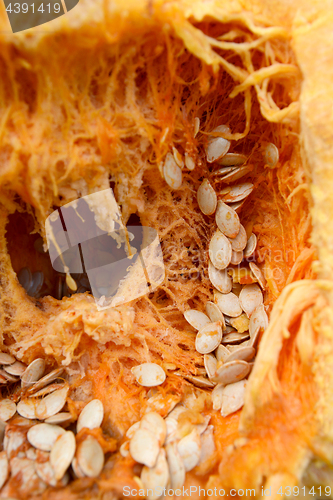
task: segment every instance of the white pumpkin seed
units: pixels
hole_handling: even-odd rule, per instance
[[[104,410],[102,402],[98,399],[94,399],[87,404],[83,409],[80,414],[77,423],[77,434],[83,428],[92,429],[100,427],[102,423],[104,415]]]
[[[17,405],[17,412],[23,417],[29,419],[33,419],[37,418],[36,416],[36,412],[38,404],[39,403],[35,400],[29,399],[25,399],[20,401]]]
[[[220,165],[227,166],[240,166],[244,164],[246,162],[247,158],[245,155],[237,153],[228,153],[220,159],[217,163]]]
[[[264,291],[266,287],[266,280],[262,272],[258,266],[253,262],[250,262],[249,265],[250,269],[258,281],[259,284]]]
[[[247,315],[249,319],[257,307],[263,303],[263,295],[260,288],[257,284],[251,284],[249,285],[245,285],[242,290],[239,296],[239,302],[243,310]]]
[[[89,436],[82,441],[78,447],[76,456],[77,460],[77,464],[79,468],[85,476],[90,477],[98,477],[102,470],[104,466],[104,454],[103,450],[101,446],[97,440],[91,436]]]
[[[59,424],[66,423],[70,422],[73,418],[71,414],[68,412],[61,412],[46,419],[45,418],[45,423],[54,424]]]
[[[135,432],[133,437],[130,442],[130,453],[133,459],[137,462],[145,465],[148,467],[153,467],[156,463],[157,458],[160,450],[159,442],[156,436],[146,429],[140,429]]]
[[[223,189],[220,193],[222,196],[222,200],[226,203],[235,203],[244,200],[253,190],[255,186],[251,183],[249,182],[227,187]]]
[[[33,393],[34,394],[29,395],[30,399],[31,397],[38,398],[44,396],[64,387],[65,385],[64,383],[60,384],[56,383],[52,384],[50,384],[50,385],[43,388],[38,391]],[[29,392],[28,390],[27,393]]]
[[[163,384],[166,378],[166,375],[162,367],[155,363],[143,363],[143,364],[133,367],[131,371],[135,377],[138,384],[145,387],[153,387]]]
[[[214,388],[211,393],[211,397],[213,405],[213,409],[216,410],[220,410],[222,405],[222,395],[224,387],[224,385],[222,384],[217,384]]]
[[[156,500],[162,495],[163,489],[167,486],[169,479],[169,471],[165,450],[161,449],[157,458],[156,465],[151,468],[144,466],[141,473],[141,480],[146,491],[146,496],[147,500]]]
[[[228,356],[229,356],[230,352],[226,347],[221,344],[220,344],[217,349],[216,348],[215,355],[216,357],[218,362],[223,361],[223,363]]]
[[[187,321],[191,326],[197,330],[199,330],[205,326],[210,323],[210,319],[207,316],[207,315],[202,312],[198,311],[194,309],[190,309],[190,310],[185,311],[184,316]]]
[[[16,412],[16,405],[12,400],[8,399],[4,399],[0,401],[0,419],[5,422],[11,418],[13,417]]]
[[[221,342],[222,338],[222,333],[221,322],[214,322],[216,323],[211,323],[202,328],[198,333],[195,340],[195,347],[197,351],[201,354],[207,354],[211,352],[216,349]]]
[[[235,166],[230,166],[228,167],[224,167],[214,171],[213,173],[212,171],[212,175],[220,177],[222,177],[231,172],[235,171],[238,168]],[[224,158],[223,156],[222,159]],[[219,163],[218,161],[217,163]]]
[[[240,224],[240,228],[235,238],[229,239],[233,251],[239,252],[243,251],[246,246],[247,242],[247,237],[246,232],[244,227]]]
[[[37,424],[30,428],[27,434],[27,438],[31,445],[40,450],[45,451],[50,451],[55,443],[58,437],[65,433],[65,430],[61,427],[56,425],[52,425],[45,423]]]
[[[247,244],[244,250],[244,258],[248,258],[252,256],[254,253],[256,249],[257,243],[257,238],[255,234],[253,233],[252,232],[247,242]]]
[[[185,406],[182,404],[180,403],[175,406],[175,407],[169,414],[167,418],[169,418],[173,419],[177,421],[180,415],[187,410]]]
[[[240,226],[240,221],[237,213],[230,207],[221,201],[219,200],[217,203],[217,207],[216,211],[215,220],[218,227],[221,232],[228,237],[235,238],[239,232]]]
[[[207,373],[208,378],[212,378],[215,374],[216,369],[217,361],[216,357],[212,354],[205,354],[204,357],[204,363],[205,369]]]
[[[246,165],[235,169],[231,172],[221,178],[221,181],[228,184],[229,183],[233,182],[243,177],[249,173],[253,169],[248,165]]]
[[[265,151],[265,159],[266,163],[269,168],[274,168],[277,164],[279,160],[279,153],[278,148],[272,143],[270,143],[266,146]]]
[[[223,336],[222,343],[229,349],[228,344],[233,345],[238,344],[248,339],[249,337],[249,332],[239,333],[237,331],[233,331],[228,333]]]
[[[246,199],[243,200],[238,202],[232,203],[233,202],[228,202],[229,206],[239,214],[241,212],[241,208],[242,208],[246,200]]]
[[[9,365],[13,364],[16,360],[14,357],[6,353],[0,352],[0,365]]]
[[[67,431],[59,437],[53,446],[50,455],[50,463],[54,471],[56,481],[59,481],[64,475],[67,469],[70,465],[73,459],[75,453],[76,445],[75,434],[71,431]]]
[[[132,438],[137,430],[140,428],[140,421],[136,422],[127,430],[126,435],[127,438],[132,439]]]
[[[215,452],[216,448],[215,446],[214,435],[214,427],[213,425],[209,425],[205,431],[201,436],[201,451],[200,458],[198,464],[199,465],[203,463],[207,460],[210,459]]]
[[[158,441],[160,446],[163,446],[166,436],[166,425],[164,420],[159,413],[155,412],[150,412],[145,414],[142,418],[140,422],[140,429],[146,429],[154,434]]]
[[[178,424],[177,420],[171,417],[167,417],[165,420],[167,431],[166,436],[165,445],[169,445],[168,444],[175,441],[178,437],[177,432]]]
[[[199,376],[195,376],[188,374],[181,374],[183,378],[184,378],[190,382],[195,386],[201,388],[210,388],[214,387],[215,384],[206,378],[206,377],[198,375]]]
[[[198,189],[197,194],[197,199],[200,210],[206,215],[211,215],[215,212],[217,204],[217,196],[213,188],[208,180],[204,179]]]
[[[29,365],[26,369],[21,378],[22,387],[27,387],[31,386],[31,385],[42,377],[45,369],[45,363],[44,359],[40,358],[37,358],[31,363]]]
[[[47,484],[53,487],[57,486],[57,481],[55,478],[55,474],[49,460],[45,462],[39,462],[35,461],[35,466],[36,472],[39,478]]]
[[[200,458],[201,448],[201,444],[199,431],[195,427],[192,432],[180,440],[178,444],[178,450],[181,458],[184,464],[185,470],[187,472],[193,469],[198,463]]]
[[[175,442],[171,442],[165,447],[167,460],[169,468],[171,488],[174,490],[182,488],[185,481],[185,469],[184,464],[178,450],[177,444]]]
[[[218,229],[213,235],[210,241],[209,246],[209,256],[212,263],[216,269],[221,270],[226,268],[229,264],[231,259],[232,251],[232,247],[229,239]]]
[[[223,314],[231,317],[235,317],[239,316],[242,312],[241,306],[238,297],[232,292],[223,294],[219,293],[214,293],[214,298],[215,302]]]
[[[268,318],[263,304],[260,304],[254,311],[251,316],[249,324],[249,333],[251,338],[253,337],[255,333],[258,328],[262,328],[264,331],[268,326]]]
[[[233,250],[231,259],[230,264],[235,265],[237,265],[241,263],[243,259],[243,251],[239,251],[239,252]]]
[[[36,410],[37,419],[44,420],[58,413],[62,409],[66,402],[66,399],[69,389],[68,385],[62,389],[60,389],[50,394],[43,399],[39,401]]]
[[[206,311],[208,315],[211,322],[215,322],[220,321],[222,324],[222,328],[224,331],[225,325],[224,318],[222,313],[215,303],[208,301],[206,304]]]
[[[9,465],[6,453],[5,451],[1,451],[0,454],[0,489],[2,488],[6,481],[8,476],[9,470]]]
[[[129,454],[129,446],[130,442],[128,441],[126,441],[120,446],[119,451],[122,457],[126,458]]]
[[[18,361],[15,361],[14,363],[10,365],[4,366],[4,369],[8,374],[16,376],[21,376],[25,371],[27,367],[26,365]]]
[[[167,153],[164,163],[163,172],[164,178],[167,183],[171,189],[175,189],[175,190],[180,188],[182,183],[182,171],[178,165],[177,165],[173,156],[171,153]]]
[[[191,171],[194,170],[196,165],[194,160],[186,151],[185,153],[185,165],[187,169]]]
[[[194,120],[194,128],[193,137],[195,138],[198,132],[199,132],[200,126],[200,121],[199,117],[195,117]]]
[[[243,346],[245,347],[240,346],[236,346],[237,348],[232,352],[230,354],[226,360],[225,359],[225,363],[236,360],[250,361],[254,356],[255,354],[255,350],[253,347],[249,346]]]
[[[216,373],[214,380],[218,383],[225,385],[231,384],[240,380],[244,379],[250,372],[250,368],[247,362],[242,360],[233,360],[223,364],[217,368]]]
[[[206,151],[207,163],[211,163],[218,160],[228,152],[230,147],[230,141],[221,137],[210,137],[207,146]],[[215,128],[212,132],[230,133],[229,127],[225,125],[222,125]]]
[[[184,167],[184,161],[182,156],[177,149],[173,146],[172,148],[173,152],[173,156],[176,163],[181,169]]]
[[[227,385],[223,390],[222,399],[221,416],[225,417],[232,413],[233,413],[240,409],[244,404],[244,398],[247,381],[243,380]]]
[[[33,394],[47,385],[55,380],[63,373],[64,369],[65,368],[61,367],[54,370],[47,374],[43,377],[38,380],[33,386],[28,389],[27,393],[29,394]]]
[[[212,284],[219,292],[224,293],[229,293],[232,288],[232,280],[228,273],[227,269],[220,270],[215,268],[215,267],[209,259],[208,268],[208,272],[209,278]]]

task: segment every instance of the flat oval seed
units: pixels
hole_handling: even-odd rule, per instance
[[[211,163],[218,160],[228,152],[230,147],[230,141],[221,137],[211,137],[208,141],[206,152],[207,162]],[[230,133],[230,129],[226,125],[222,125],[215,128],[212,132]]]
[[[260,330],[259,326],[247,342],[247,345],[255,348],[256,347],[259,340]]]
[[[228,184],[237,180],[243,177],[249,173],[253,169],[248,165],[241,167],[235,169],[231,172],[221,178],[221,181]]]
[[[243,379],[249,374],[250,370],[250,365],[245,361],[239,360],[235,360],[224,364],[217,368],[216,375],[214,378],[215,381],[224,385],[228,385]]]
[[[209,246],[209,256],[212,263],[216,269],[221,270],[226,268],[229,264],[231,259],[232,251],[232,247],[229,239],[218,229],[213,235],[210,241]]]
[[[228,344],[233,345],[238,344],[248,339],[249,338],[249,334],[248,332],[240,333],[234,330],[233,332],[227,333],[223,336],[222,343],[224,344]]]
[[[29,365],[26,369],[21,378],[22,386],[23,387],[27,387],[31,385],[42,377],[45,369],[45,363],[44,359],[40,358],[37,358],[31,363]]]
[[[161,449],[157,459],[156,465],[151,468],[144,466],[141,473],[141,480],[144,487],[147,491],[146,496],[147,500],[157,500],[161,496],[160,494],[167,485],[169,480],[169,470],[168,465],[166,459],[166,454],[164,449]]]
[[[12,365],[16,360],[14,357],[6,353],[0,352],[0,365]]]
[[[50,462],[55,474],[55,478],[58,482],[63,477],[67,469],[70,465],[74,457],[76,447],[75,434],[71,431],[67,431],[59,437],[52,448],[50,455]]]
[[[247,382],[244,380],[236,382],[224,387],[222,395],[222,399],[221,416],[225,417],[234,412],[240,409],[244,404],[244,398],[246,386]]]
[[[9,465],[7,456],[5,451],[1,451],[0,454],[0,489],[2,488],[6,481],[8,476],[9,470]]]
[[[185,154],[185,165],[187,169],[191,171],[194,170],[194,169],[196,165],[194,160],[186,151]]]
[[[39,398],[40,397],[45,396],[55,391],[64,387],[65,387],[65,383],[53,383],[55,384],[51,384],[41,389],[40,390],[29,395],[29,397]]]
[[[220,192],[220,195],[222,195],[222,200],[226,203],[235,203],[245,199],[252,192],[255,186],[251,183],[243,183],[234,186],[230,186],[224,189]]]
[[[247,242],[247,244],[244,250],[244,258],[248,258],[252,256],[254,253],[256,249],[257,243],[257,238],[255,234],[253,233],[252,233],[249,238]]]
[[[166,436],[167,429],[166,428],[166,424],[164,420],[161,415],[156,412],[147,412],[142,418],[140,422],[140,429],[145,429],[153,433],[158,440],[160,446],[163,446]]]
[[[40,389],[41,389],[56,379],[63,373],[64,369],[65,368],[61,367],[56,369],[55,369],[41,378],[29,388],[27,392],[28,394],[32,394]]]
[[[129,441],[126,441],[120,446],[119,451],[122,457],[126,458],[129,454]]]
[[[172,148],[173,152],[173,154],[176,164],[182,169],[184,166],[184,161],[182,156],[177,149],[173,146]]]
[[[209,300],[206,304],[206,311],[208,315],[211,322],[215,322],[219,321],[223,324],[222,325],[223,330],[225,326],[224,318],[222,313],[216,304],[210,301]]]
[[[202,312],[198,311],[194,309],[190,309],[190,310],[185,311],[184,316],[185,318],[191,326],[197,330],[199,330],[205,326],[210,323],[210,319]]]
[[[178,450],[177,444],[175,442],[171,442],[165,447],[167,460],[169,468],[171,488],[174,490],[178,489],[182,487],[185,481],[185,469],[184,464]]]
[[[4,370],[8,373],[14,376],[21,376],[25,371],[27,367],[26,365],[18,361],[13,362],[15,363],[8,365],[10,366],[4,366]]]
[[[263,303],[263,295],[260,288],[257,284],[252,284],[248,285],[245,285],[240,293],[239,298],[239,302],[243,310],[247,315],[250,318],[255,309],[261,304]]]
[[[145,387],[154,387],[160,385],[165,381],[166,375],[162,367],[155,363],[143,363],[143,364],[133,367],[131,371],[135,377],[138,384]]]
[[[57,482],[55,478],[54,472],[49,460],[45,462],[39,462],[35,461],[35,466],[36,472],[39,478],[47,484],[54,487],[57,486]]]
[[[212,354],[205,354],[204,357],[204,364],[207,374],[208,378],[212,378],[215,374],[217,364],[217,360],[215,356]]]
[[[184,378],[190,382],[195,386],[201,388],[210,388],[214,387],[215,384],[205,377],[201,376],[194,376],[186,374],[182,374],[183,378]]]
[[[206,215],[211,215],[215,212],[217,204],[217,196],[215,191],[208,180],[204,179],[197,192],[197,199],[200,210]]]
[[[16,404],[12,401],[9,399],[4,399],[0,401],[0,420],[4,421],[5,422],[11,418],[13,417],[16,412]]]
[[[193,137],[195,138],[197,134],[199,131],[200,125],[200,121],[199,117],[195,117],[194,120],[194,128]]]
[[[266,146],[265,151],[265,159],[266,163],[269,168],[274,168],[277,164],[279,160],[279,153],[278,148],[272,143],[270,143]]]
[[[243,259],[243,251],[237,252],[233,250],[231,259],[230,264],[235,265],[237,265],[241,263]]]
[[[163,171],[164,178],[168,185],[173,189],[179,189],[182,183],[182,171],[176,163],[174,158],[171,153],[167,153],[164,164]]]
[[[90,477],[98,477],[102,470],[104,466],[104,453],[102,448],[97,440],[91,436],[88,436],[85,440],[81,442],[78,448],[77,453],[77,462],[78,466],[85,476]]]
[[[46,419],[45,418],[45,423],[54,424],[61,424],[69,422],[74,419],[73,418],[71,414],[72,413],[66,412],[61,412]]]
[[[249,331],[250,337],[253,337],[256,331],[256,330],[262,328],[264,331],[268,326],[268,318],[263,304],[260,304],[254,311],[251,316],[249,324]]]
[[[132,438],[137,430],[140,428],[140,421],[136,422],[127,430],[126,435],[127,438],[132,439]]]
[[[201,354],[207,354],[211,352],[216,349],[221,342],[222,338],[222,330],[220,321],[219,322],[211,323],[202,328],[198,333],[195,340],[195,347],[197,351]]]
[[[228,167],[224,167],[219,169],[212,172],[212,175],[217,176],[221,178],[227,174],[234,171],[238,167],[232,166]]]
[[[248,158],[244,155],[236,153],[228,153],[220,159],[217,163],[220,165],[227,166],[240,166],[244,164],[247,159]]]
[[[239,252],[243,251],[246,246],[247,242],[247,237],[246,232],[244,227],[240,224],[239,232],[237,234],[235,238],[229,239],[233,251]]]
[[[266,286],[266,280],[262,272],[258,266],[253,262],[250,262],[249,265],[250,269],[257,280],[262,289],[265,290]]]
[[[80,414],[77,423],[77,434],[83,428],[92,429],[100,427],[102,423],[104,415],[104,410],[102,402],[98,399],[94,399],[87,404],[83,409]]]
[[[226,315],[232,317],[236,317],[242,314],[242,310],[239,299],[233,292],[228,292],[230,293],[224,294],[217,293],[214,295],[214,299],[221,312]]]
[[[222,405],[222,397],[224,386],[223,384],[217,384],[214,388],[211,393],[211,397],[213,405],[213,409],[216,410],[220,410]]]
[[[34,400],[30,399],[24,399],[26,400],[21,400],[17,405],[17,412],[23,417],[29,419],[33,419],[37,418],[36,415],[36,411],[38,404],[38,402]]]
[[[27,438],[31,445],[40,450],[45,451],[50,451],[55,443],[58,437],[65,433],[65,431],[63,428],[56,425],[52,425],[45,423],[41,423],[43,424],[38,424],[30,428],[27,434]]]
[[[239,346],[239,348],[234,351],[226,358],[225,363],[236,360],[250,361],[254,356],[255,354],[255,350],[252,346],[247,346],[243,347]]]
[[[221,344],[220,344],[217,349],[216,348],[215,355],[216,357],[218,362],[222,361],[225,362],[226,358],[229,356],[230,352],[226,347]]]
[[[68,385],[62,389],[60,389],[50,394],[40,401],[37,406],[36,411],[37,419],[44,420],[58,413],[62,409],[66,402],[66,398],[69,390]]]
[[[209,261],[208,266],[208,272],[209,278],[212,284],[219,292],[224,293],[229,293],[232,288],[232,279],[229,275],[227,269],[220,270],[215,268],[211,261]]]
[[[178,450],[182,460],[184,464],[185,470],[187,472],[193,469],[197,464],[199,462],[201,450],[201,444],[199,431],[197,429],[193,429],[193,431],[189,434],[180,440],[178,444]]]
[[[18,280],[20,284],[26,291],[30,288],[31,284],[32,276],[30,269],[27,267],[25,267],[21,269],[17,275]]]
[[[155,465],[159,452],[160,448],[158,440],[156,436],[149,431],[145,429],[140,428],[135,432],[133,437],[130,442],[130,453],[133,459],[139,463],[146,465],[148,467],[152,467]]]
[[[31,284],[27,292],[31,297],[33,297],[37,295],[37,294],[41,289],[43,285],[44,281],[44,273],[41,271],[37,271],[32,274],[32,277]]]

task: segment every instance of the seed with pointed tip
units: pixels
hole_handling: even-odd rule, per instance
[[[167,153],[164,163],[163,170],[163,175],[165,180],[170,187],[175,190],[180,188],[182,183],[182,171],[176,162],[172,154],[171,153]]]
[[[93,429],[100,427],[103,420],[104,414],[104,408],[102,402],[98,399],[94,399],[87,404],[83,409],[80,414],[77,423],[77,433],[83,428]]]
[[[166,375],[162,367],[155,363],[144,363],[139,365],[132,368],[131,371],[135,377],[138,384],[147,387],[154,387],[160,385],[165,381]]]
[[[204,179],[197,191],[197,199],[199,206],[200,210],[206,215],[211,215],[215,212],[217,204],[217,196],[213,188],[208,180]]]

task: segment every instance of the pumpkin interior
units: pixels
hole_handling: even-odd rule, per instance
[[[107,412],[103,430],[114,448],[113,437],[120,443],[126,429],[140,418],[147,404],[148,390],[136,385],[130,370],[135,365],[150,360],[161,364],[172,363],[183,373],[195,375],[203,365],[203,358],[194,348],[195,330],[184,320],[183,312],[190,307],[204,311],[206,300],[213,300],[213,289],[207,274],[208,244],[215,228],[214,217],[204,216],[199,209],[195,194],[203,179],[209,179],[217,193],[224,187],[212,174],[217,165],[207,163],[205,153],[208,133],[218,125],[228,124],[233,134],[230,152],[245,154],[252,169],[240,182],[250,181],[256,186],[238,214],[249,235],[253,231],[258,237],[256,261],[261,264],[267,281],[265,304],[269,312],[287,284],[314,276],[311,266],[315,253],[310,241],[311,224],[306,174],[300,152],[298,120],[291,112],[300,92],[300,75],[287,37],[268,28],[253,26],[244,19],[230,19],[222,23],[211,19],[191,25],[220,58],[221,67],[210,65],[197,55],[172,31],[160,28],[160,22],[116,43],[108,43],[104,33],[96,34],[88,47],[83,45],[85,33],[63,34],[61,44],[55,35],[46,36],[42,47],[14,48],[7,43],[1,56],[1,92],[4,110],[9,110],[3,124],[1,181],[2,309],[2,344],[21,361],[28,362],[38,356],[44,357],[51,367],[61,363],[71,367],[69,410],[76,414],[90,398],[100,398]],[[45,256],[36,253],[33,243],[37,236],[29,234],[34,231],[45,237],[43,222],[53,209],[88,193],[108,187],[112,183],[125,223],[138,216],[142,224],[157,229],[162,246],[166,275],[163,285],[155,292],[113,312],[97,313],[90,294],[65,297],[60,301],[49,295],[36,299],[28,297],[18,283],[16,273],[27,264],[33,271],[42,270],[51,282],[56,277]],[[225,487],[258,485],[272,471],[287,470],[314,430],[309,416],[316,396],[312,376],[302,365],[295,341],[302,320],[299,313],[292,322],[290,338],[284,341],[277,369],[280,386],[276,396],[256,415],[255,424],[247,434],[248,444],[230,449],[239,434],[240,411],[225,418],[212,410],[207,396],[199,398],[197,413],[210,412],[215,428],[217,453],[206,466],[187,474],[187,484],[213,484],[219,480]],[[123,484],[133,484],[133,476],[138,474],[137,464],[118,455],[111,455],[108,468],[99,482],[100,489],[119,495]],[[174,191],[166,184],[158,167],[172,147],[192,156],[197,165],[192,172],[184,168],[182,186]],[[194,387],[171,370],[164,385],[156,389],[166,398],[184,396]],[[271,169],[265,164],[264,149],[270,141],[279,148],[280,158],[276,168]],[[58,495],[70,494],[75,498],[91,488],[91,484],[77,481]],[[253,75],[253,82],[236,92],[237,72],[244,70]],[[200,118],[200,132],[193,137],[194,117]],[[23,498],[25,493],[12,483],[13,493]],[[290,65],[289,72],[275,71],[276,66]],[[79,320],[74,324],[69,318],[75,311]],[[259,77],[265,67],[266,78]],[[114,326],[121,325],[121,333]]]

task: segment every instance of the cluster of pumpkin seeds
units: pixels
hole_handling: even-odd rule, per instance
[[[75,425],[74,420],[70,412],[64,410],[69,389],[68,383],[62,377],[64,368],[58,368],[44,375],[46,362],[40,358],[34,360],[30,365],[26,366],[7,353],[0,353],[1,371],[14,375],[17,384],[11,399],[1,399],[0,404],[0,443],[3,449],[0,453],[0,487],[4,495],[6,491],[6,482],[16,477],[19,471],[24,471],[23,476],[37,485],[37,489],[41,492],[49,486],[65,486],[71,477],[97,477],[104,467],[104,453],[99,441],[90,435],[82,436],[78,442],[75,433],[79,433],[83,429],[95,429],[101,426],[104,415],[103,403],[97,399],[90,401],[82,410]],[[70,426],[72,430],[66,430]]]
[[[159,413],[150,410],[137,422],[128,429],[125,440],[120,448],[120,452],[123,457],[130,455],[137,462],[143,465],[140,478],[143,489],[149,491],[149,499],[154,500],[159,497],[153,493],[168,486],[174,490],[184,485],[186,472],[190,471],[204,462],[212,456],[215,450],[215,446],[213,434],[213,426],[209,425],[210,419],[209,415],[201,417],[202,423],[192,425],[186,418],[180,421],[180,415],[189,409],[185,402],[170,407],[168,415],[163,419]],[[191,397],[195,399],[197,397],[192,393]]]

